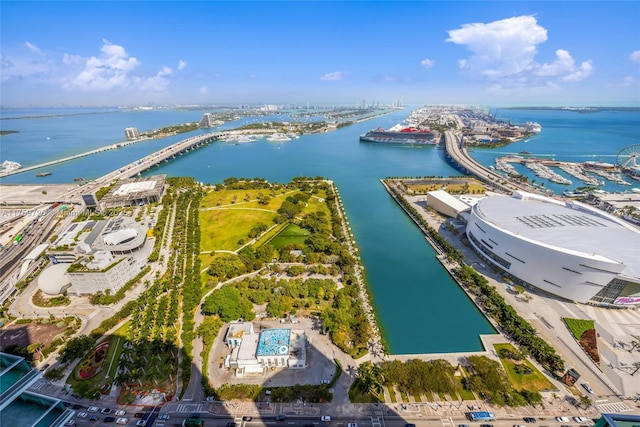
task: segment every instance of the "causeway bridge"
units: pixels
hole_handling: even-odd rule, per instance
[[[491,188],[503,193],[509,194],[516,190],[520,190],[530,192],[536,192],[536,190],[526,184],[515,181],[483,166],[469,155],[463,142],[462,137],[450,130],[444,132],[445,147],[445,157],[450,164],[460,172],[466,175],[472,175]]]
[[[215,132],[194,136],[180,141],[147,156],[140,160],[120,168],[112,173],[120,172],[119,178],[125,178],[134,176],[168,159],[200,147],[216,140],[227,137],[239,131],[227,131],[225,132]],[[12,175],[39,169],[103,152],[120,148],[148,139],[148,138],[112,144],[92,150],[74,155],[6,172],[0,173],[0,178],[6,177]],[[130,174],[124,173],[131,170]]]
[[[122,179],[134,177],[164,162],[168,162],[176,157],[195,150],[208,144],[228,137],[233,132],[212,132],[187,138],[157,151],[131,163],[123,166],[96,180],[98,183],[110,182],[116,179]]]

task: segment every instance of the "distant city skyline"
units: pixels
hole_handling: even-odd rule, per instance
[[[190,104],[323,104],[360,105],[364,103],[442,104],[582,106],[640,106],[640,2],[548,2],[470,2],[366,1],[335,2],[291,1],[222,2],[204,1],[180,2],[165,1],[63,2],[1,1],[0,88],[2,107],[121,106]]]

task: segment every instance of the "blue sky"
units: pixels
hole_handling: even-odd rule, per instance
[[[479,1],[397,2],[367,1],[336,2],[288,1],[269,2],[159,1],[14,2],[0,1],[1,71],[0,102],[3,107],[49,106],[115,106],[181,104],[256,103],[351,104],[375,101],[385,104],[399,99],[408,104],[558,105],[640,105],[640,1],[543,1],[533,2]]]

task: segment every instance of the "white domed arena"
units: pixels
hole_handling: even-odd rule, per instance
[[[619,306],[640,304],[640,230],[616,217],[579,202],[559,200],[523,192],[516,192],[512,197],[497,195],[484,198],[472,207],[466,228],[466,234],[472,247],[486,262],[504,271],[515,283],[576,302]]]

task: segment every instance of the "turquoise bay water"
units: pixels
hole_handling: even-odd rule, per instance
[[[391,127],[405,118],[409,111],[404,111],[324,134],[303,136],[299,139],[282,143],[260,142],[243,144],[215,143],[152,170],[149,174],[164,173],[170,176],[194,176],[198,181],[214,183],[229,177],[263,177],[272,181],[286,182],[296,176],[323,176],[334,180],[341,194],[352,229],[360,249],[378,317],[392,354],[404,354],[473,351],[481,348],[478,334],[493,333],[491,326],[435,259],[433,251],[417,228],[384,190],[378,179],[388,176],[457,175],[456,171],[444,162],[441,150],[435,147],[410,148],[398,146],[358,143],[358,135],[376,127]],[[137,126],[141,131],[200,119],[202,111],[151,111],[147,112],[119,112],[54,119],[2,120],[2,129],[21,131],[1,138],[0,160],[15,160],[26,166],[121,141],[124,127]],[[500,116],[516,122],[537,121],[543,126],[543,132],[526,143],[522,142],[495,151],[475,150],[472,155],[488,165],[505,152],[529,151],[533,153],[554,154],[561,160],[597,155],[593,160],[614,162],[611,158],[623,147],[636,142],[640,113],[610,113],[578,114],[574,112],[501,110]],[[159,140],[143,142],[121,150],[107,152],[48,168],[52,176],[37,179],[34,171],[5,178],[2,183],[47,183],[72,182],[74,177],[95,178],[185,137],[181,135]]]

